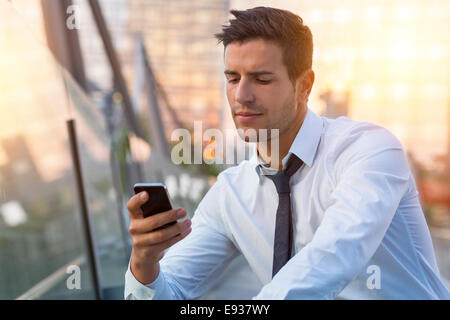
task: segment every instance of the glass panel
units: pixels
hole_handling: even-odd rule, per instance
[[[66,123],[66,119],[74,119],[88,211],[92,227],[102,290],[116,288],[116,296],[106,298],[123,298],[124,276],[129,257],[128,213],[124,205],[132,194],[130,186],[139,181],[161,181],[167,184],[175,207],[186,207],[191,216],[210,184],[206,176],[187,168],[175,166],[144,141],[133,136],[128,137],[129,129],[125,123],[120,99],[107,90],[96,93],[95,106],[67,72],[59,65],[43,43],[42,34],[33,34],[23,16],[7,5],[0,4],[1,30],[0,49],[2,56],[0,63],[0,108],[2,129],[0,133],[0,201],[0,277],[1,281],[0,298],[7,299],[21,298],[32,299],[95,299],[89,265],[86,259],[79,201]],[[73,265],[80,268],[80,289],[70,289],[72,270]],[[36,14],[32,20],[37,23]]]
[[[115,153],[111,151],[110,139],[104,115],[93,105],[74,81],[64,72],[71,103],[71,114],[76,123],[76,130],[88,210],[91,220],[95,241],[97,257],[100,269],[100,284],[104,288],[123,286],[125,273],[128,263],[126,230],[124,216],[119,199],[121,192],[120,182],[114,186],[112,165],[116,162]]]
[[[38,41],[21,16],[6,3],[1,1],[0,6],[0,186],[0,299],[14,299],[34,286],[39,284],[27,298],[63,298],[72,299],[93,297],[92,285],[84,258],[83,242],[79,216],[79,208],[67,131],[65,122],[68,107],[60,69],[46,48]],[[76,264],[81,268],[80,290],[69,290],[66,281],[71,274],[66,273],[67,265]]]

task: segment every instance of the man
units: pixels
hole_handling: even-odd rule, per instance
[[[359,299],[436,299],[449,298],[449,293],[440,280],[430,236],[418,198],[414,181],[402,146],[394,136],[380,126],[353,121],[344,117],[334,120],[318,117],[306,106],[314,80],[312,65],[312,34],[299,17],[287,11],[271,8],[259,7],[243,11],[230,11],[236,17],[216,36],[224,45],[225,73],[227,80],[227,96],[235,124],[244,139],[248,130],[279,129],[279,136],[256,137],[256,151],[254,157],[222,172],[217,181],[201,201],[191,221],[187,219],[163,230],[151,230],[185,216],[185,210],[173,210],[143,219],[140,207],[149,197],[144,193],[132,197],[127,204],[130,214],[130,234],[134,245],[126,277],[125,299],[196,299],[206,292],[232,259],[241,252],[263,285],[255,299],[332,299],[338,296]],[[279,143],[279,152],[274,155],[270,146]]]

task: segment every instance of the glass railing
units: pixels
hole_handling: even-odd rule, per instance
[[[66,119],[74,119],[86,204],[91,224],[100,285],[105,299],[123,299],[124,275],[128,264],[130,245],[127,233],[128,215],[125,204],[131,194],[124,182],[153,181],[164,181],[173,195],[174,205],[187,207],[190,216],[209,186],[205,177],[173,165],[153,150],[134,161],[132,152],[126,151],[125,163],[118,155],[100,102],[94,105],[71,77],[56,61],[48,49],[29,29],[21,16],[10,6],[0,3],[0,105],[0,299],[91,299],[95,298],[90,262],[86,254],[86,241],[81,219],[80,204],[66,123]],[[142,169],[141,176],[132,175],[130,171],[137,163]],[[140,139],[140,150],[151,150],[151,146]],[[120,128],[127,135],[126,125]],[[134,145],[135,139],[128,142]]]
[[[2,195],[0,202],[0,298],[5,299],[17,298],[70,262],[80,262],[84,255],[82,232],[80,226],[77,197],[70,150],[65,120],[68,116],[68,102],[61,69],[44,45],[35,38],[33,31],[28,29],[22,18],[8,5],[3,2],[0,5],[0,27],[2,34],[0,39],[0,185]],[[88,272],[81,270],[80,289],[76,290],[77,294],[69,296],[88,298],[92,298],[92,287]],[[40,293],[35,293],[36,298],[42,298],[55,292],[58,284],[53,282],[51,287],[47,287]],[[85,124],[85,132],[89,131],[89,126]]]

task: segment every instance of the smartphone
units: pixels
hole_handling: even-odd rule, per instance
[[[165,211],[172,210],[172,206],[167,190],[166,186],[162,183],[135,183],[134,188],[135,195],[145,190],[148,194],[149,198],[147,202],[141,206],[143,212],[144,218]],[[156,230],[166,228],[176,223],[176,220],[165,225],[155,229]]]

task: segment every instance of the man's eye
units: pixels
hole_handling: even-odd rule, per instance
[[[268,84],[272,81],[270,80],[256,79],[258,80],[256,81],[262,84]]]
[[[228,83],[235,83],[240,79],[232,78],[230,79],[228,79]]]

